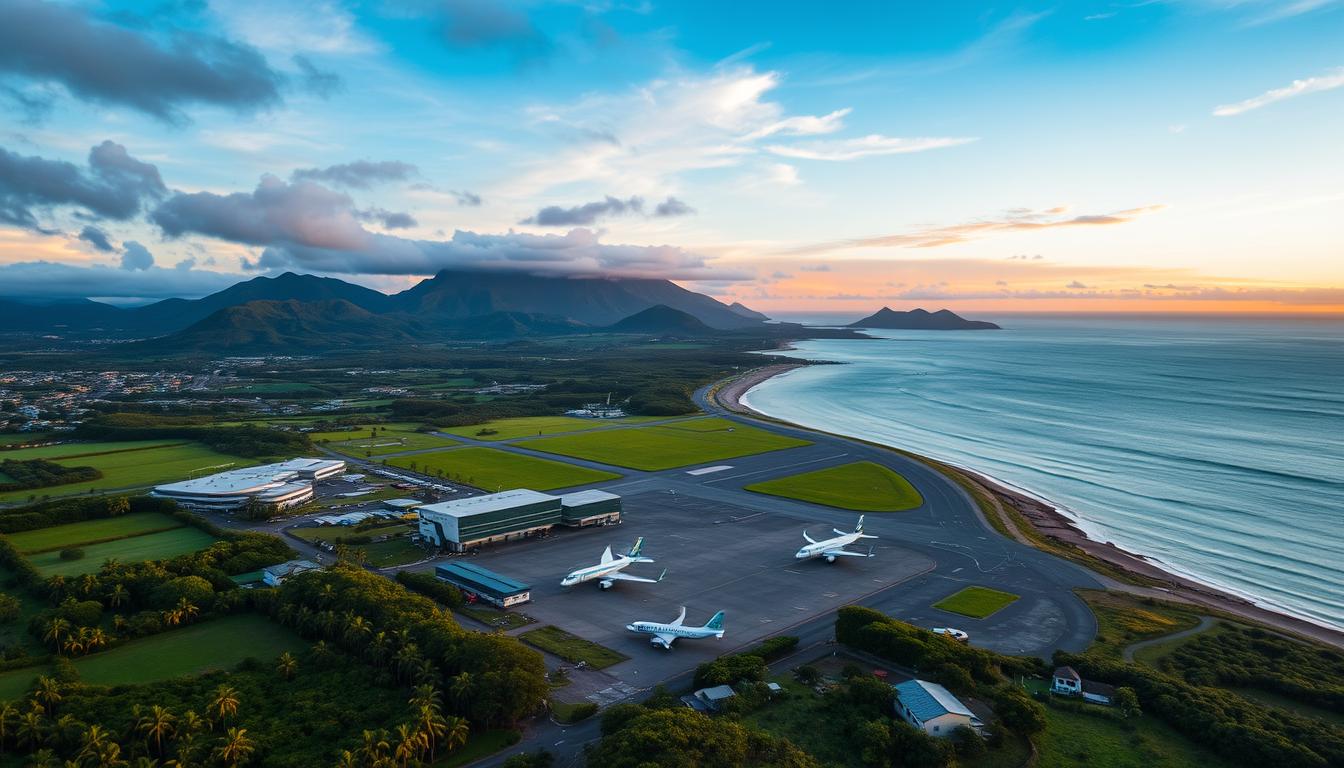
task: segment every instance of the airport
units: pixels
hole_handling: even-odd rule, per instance
[[[234,511],[256,503],[279,509],[294,507],[310,501],[314,495],[313,482],[331,478],[345,471],[346,462],[338,459],[298,458],[287,461],[231,470],[194,479],[157,486],[151,491],[152,496],[174,500],[184,508],[200,511]]]

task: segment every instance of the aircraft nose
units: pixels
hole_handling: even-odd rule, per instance
[[[633,624],[628,624],[626,627],[628,631],[633,631],[631,632],[639,631],[635,625]]]
[[[805,549],[804,550],[800,550],[796,553],[795,558],[798,559],[803,559],[807,557],[807,553]]]

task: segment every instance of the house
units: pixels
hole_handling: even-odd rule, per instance
[[[278,586],[286,579],[304,572],[320,569],[320,565],[311,561],[298,559],[267,567],[262,570],[262,581],[269,586]]]
[[[1114,687],[1103,683],[1084,680],[1078,672],[1070,666],[1063,666],[1054,670],[1053,676],[1052,692],[1059,695],[1078,696],[1089,702],[1108,705],[1112,702],[1115,692]]]
[[[694,692],[694,697],[704,702],[710,711],[718,712],[724,702],[736,695],[735,691],[728,685],[720,685],[712,687],[701,689]]]
[[[896,694],[895,707],[896,714],[908,723],[935,737],[949,737],[957,727],[965,726],[978,730],[983,724],[966,706],[944,687],[936,683],[915,679],[905,681],[893,686]]]

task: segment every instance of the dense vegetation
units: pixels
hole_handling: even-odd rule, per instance
[[[9,478],[0,482],[0,492],[40,488],[99,479],[103,476],[98,469],[86,466],[69,467],[43,459],[21,460],[7,459],[0,463],[0,478]]]
[[[428,573],[419,573],[408,571],[397,571],[396,580],[408,589],[423,595],[451,609],[460,609],[465,603],[461,590],[454,586],[443,581]]]
[[[214,426],[214,418],[207,416],[168,416],[139,413],[106,413],[84,422],[74,433],[79,439],[124,441],[131,440],[175,439],[197,441],[218,452],[237,456],[256,457],[295,456],[312,449],[308,438],[301,433],[268,429],[249,425],[229,427]]]
[[[588,764],[608,768],[643,768],[648,765],[663,768],[739,768],[747,765],[762,768],[812,768],[819,763],[790,742],[746,727],[731,719],[710,717],[680,706],[661,706],[617,705],[608,709],[602,720],[603,739],[588,754]]]
[[[176,510],[176,505],[169,501],[142,496],[133,497],[117,496],[97,496],[84,498],[71,498],[11,508],[0,508],[0,533],[7,534],[96,519],[113,518],[133,512],[146,511],[170,512]]]

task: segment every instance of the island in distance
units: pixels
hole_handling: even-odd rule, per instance
[[[884,307],[875,313],[851,324],[847,327],[858,328],[924,330],[997,330],[1001,327],[992,322],[968,320],[946,309],[942,309],[931,313],[921,308],[917,308],[907,312],[897,311]]]

